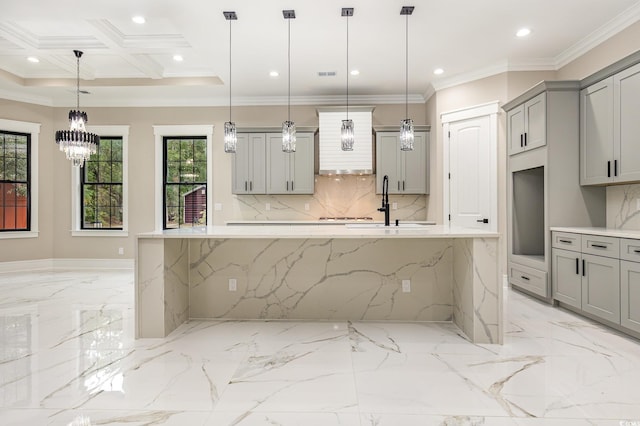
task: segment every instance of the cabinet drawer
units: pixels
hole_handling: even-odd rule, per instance
[[[608,237],[592,235],[582,235],[582,253],[584,253],[613,258],[618,258],[620,253],[619,248],[620,246],[619,239],[614,237]]]
[[[620,259],[636,262],[640,262],[640,240],[630,239],[620,239]]]
[[[547,273],[536,269],[513,263],[509,263],[509,282],[512,284],[544,297],[548,297],[547,286]]]
[[[582,246],[582,235],[573,233],[557,232],[553,231],[552,234],[552,247],[555,248],[566,249],[564,250],[580,251]]]

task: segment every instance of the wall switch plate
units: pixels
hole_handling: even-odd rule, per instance
[[[217,211],[222,211],[222,204],[220,203],[214,203],[214,210]]]
[[[230,278],[228,282],[229,287],[229,291],[237,291],[237,280],[234,278]]]
[[[265,209],[266,211],[270,211],[271,210],[271,206],[270,203],[266,203],[265,205]]]
[[[397,210],[398,209],[398,205],[397,202],[393,202],[392,204],[392,208],[393,210]]]
[[[120,255],[124,255],[124,248],[122,247],[121,246],[118,250],[118,254]]]
[[[310,210],[310,206],[309,203],[305,203],[304,206],[305,211],[309,211]]]
[[[411,281],[409,280],[402,280],[402,291],[405,293],[409,293],[411,290]]]

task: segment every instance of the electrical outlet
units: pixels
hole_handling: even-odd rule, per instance
[[[222,204],[220,203],[214,203],[214,210],[217,211],[222,211]]]
[[[409,280],[402,280],[402,291],[405,293],[409,293],[411,290],[411,281]]]
[[[397,210],[398,209],[398,205],[397,202],[393,202],[392,204],[392,208],[393,210]]]
[[[304,206],[305,211],[309,211],[310,210],[310,206],[309,203],[305,203]]]
[[[237,291],[237,281],[235,278],[231,278],[228,283],[229,287],[229,291]]]
[[[271,210],[271,206],[270,203],[266,203],[265,208],[266,211],[270,211]]]
[[[120,255],[124,255],[124,248],[122,247],[121,246],[118,250],[118,254]]]

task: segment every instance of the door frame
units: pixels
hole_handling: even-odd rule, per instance
[[[450,167],[450,140],[448,135],[451,123],[482,117],[489,117],[489,129],[490,162],[489,166],[490,176],[490,230],[494,232],[498,232],[498,171],[497,167],[498,161],[498,116],[500,112],[499,100],[487,103],[442,113],[441,117],[443,141],[443,173],[442,177],[443,187],[443,220],[445,224],[449,224],[450,206],[450,183],[449,179]]]

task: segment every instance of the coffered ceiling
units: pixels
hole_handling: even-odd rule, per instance
[[[234,105],[279,104],[287,101],[287,22],[282,15],[282,9],[296,9],[296,19],[291,22],[291,103],[333,104],[343,102],[346,85],[346,18],[341,16],[341,7],[354,7],[354,16],[349,18],[349,66],[361,74],[349,77],[350,96],[356,102],[404,102],[405,86],[405,17],[399,15],[402,5],[415,5],[414,14],[408,18],[409,38],[409,101],[421,102],[436,88],[506,70],[553,70],[563,66],[594,45],[639,20],[640,4],[637,0],[387,0],[383,1],[355,0],[345,3],[334,0],[230,0],[222,1],[200,0],[94,0],[88,1],[0,0],[0,97],[48,105],[69,106],[75,103],[75,60],[73,49],[85,51],[81,64],[81,88],[89,93],[81,97],[82,106],[163,105],[227,105],[229,100],[229,24],[221,12],[234,9],[239,19],[232,22],[232,83]],[[520,27],[529,27],[533,33],[522,39],[514,35]],[[145,16],[145,24],[133,23],[132,16]],[[445,69],[440,77],[433,74],[434,68]],[[335,76],[318,76],[318,72],[335,72]],[[270,71],[280,72],[278,77],[269,76]],[[26,59],[30,57],[40,60],[36,64]],[[175,55],[183,56],[181,62],[174,60]]]

